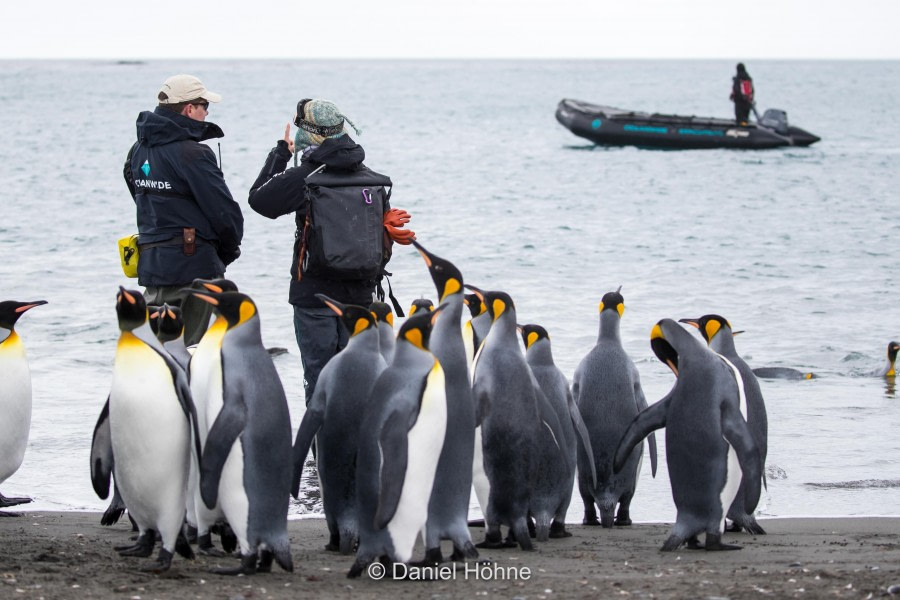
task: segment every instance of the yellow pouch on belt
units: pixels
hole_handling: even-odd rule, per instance
[[[122,238],[118,240],[118,246],[122,269],[126,277],[135,278],[138,276],[137,266],[139,257],[138,234],[134,234]]]

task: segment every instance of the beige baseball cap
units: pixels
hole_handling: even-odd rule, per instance
[[[206,89],[202,82],[195,76],[184,74],[180,74],[168,78],[163,84],[158,95],[159,104],[176,104],[196,100],[200,98],[216,104],[222,100],[221,95]]]

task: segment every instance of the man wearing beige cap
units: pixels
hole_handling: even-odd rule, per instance
[[[182,74],[167,78],[158,94],[158,105],[154,111],[142,111],[137,118],[137,141],[129,151],[124,170],[124,177],[136,204],[140,254],[138,265],[138,283],[146,288],[145,295],[148,305],[181,305],[185,325],[184,342],[189,345],[198,342],[208,324],[211,306],[192,297],[186,298],[180,290],[196,279],[214,279],[224,276],[226,266],[238,258],[243,234],[243,215],[227,186],[213,150],[201,142],[225,135],[220,127],[207,121],[210,103],[220,103],[222,96],[207,89],[199,79],[190,75]]]

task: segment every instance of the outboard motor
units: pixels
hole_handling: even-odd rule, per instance
[[[759,125],[773,130],[782,135],[790,135],[790,133],[786,111],[778,109],[767,109],[759,121]]]

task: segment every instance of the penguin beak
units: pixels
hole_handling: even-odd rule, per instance
[[[464,288],[472,291],[480,300],[483,304],[485,295],[482,290],[474,286],[469,284],[464,284]]]
[[[423,258],[428,268],[432,267],[432,260],[430,255],[417,241],[413,240],[412,243],[417,250]]]
[[[129,303],[133,305],[136,303],[135,297],[121,286],[120,285],[120,293],[122,298]]]
[[[683,319],[679,319],[679,322],[688,324],[700,330],[700,326],[699,319],[681,318]]]
[[[347,306],[335,300],[334,300],[323,294],[315,294],[317,298],[318,298],[339,316],[342,316]]]
[[[202,285],[210,291],[217,293],[222,293],[223,289],[219,286],[209,282],[201,282]]]
[[[25,312],[35,307],[49,303],[46,301],[40,300],[31,302],[30,302],[22,306],[16,308],[13,312],[20,314]]]
[[[183,288],[181,291],[185,292],[194,296],[214,306],[219,306],[219,300],[215,296],[218,294],[214,292],[208,292],[200,290],[195,290],[188,288]]]
[[[654,327],[651,333],[651,348],[658,359],[669,367],[677,377],[678,375],[678,354],[668,341],[664,337],[661,327],[658,323]]]

